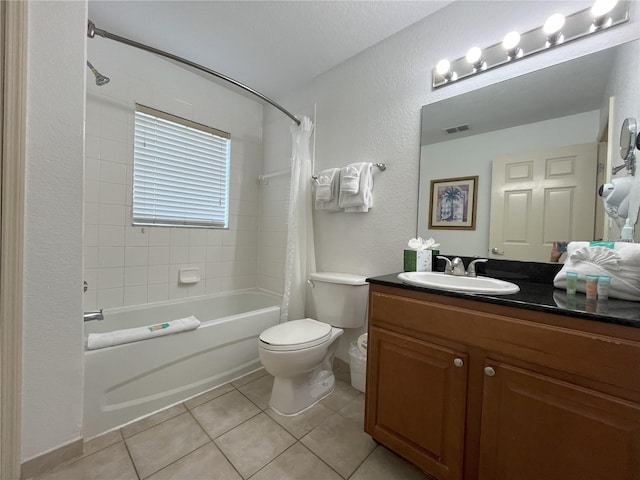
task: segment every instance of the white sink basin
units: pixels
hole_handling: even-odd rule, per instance
[[[521,289],[515,284],[502,280],[485,277],[473,277],[446,275],[440,272],[406,272],[398,274],[398,278],[407,284],[434,289],[458,292],[485,294],[495,294],[500,295],[517,293]]]

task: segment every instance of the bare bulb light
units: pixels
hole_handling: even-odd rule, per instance
[[[478,70],[486,68],[486,64],[482,57],[482,51],[479,47],[475,46],[470,48],[467,53],[465,58],[467,62],[473,66],[474,70]]]
[[[519,47],[520,39],[520,35],[517,31],[512,31],[507,34],[504,38],[502,44],[503,47],[507,53],[508,57],[511,59],[518,57],[522,55],[522,51]]]
[[[565,23],[565,16],[559,13],[556,13],[549,17],[545,23],[543,27],[543,31],[546,36],[547,40],[547,47],[553,45],[561,43],[564,39],[561,30]]]
[[[591,14],[593,18],[592,30],[608,27],[611,22],[611,18],[609,14],[617,4],[619,2],[616,0],[597,0],[594,4],[591,9]]]
[[[455,80],[456,76],[455,72],[452,72],[450,62],[446,59],[442,59],[437,63],[436,68],[436,72],[442,77],[446,80]]]

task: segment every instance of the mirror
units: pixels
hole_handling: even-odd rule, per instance
[[[629,65],[640,67],[640,40],[631,42],[594,53],[425,106],[422,111],[419,200],[417,235],[427,238],[432,237],[441,244],[440,251],[445,254],[534,261],[549,261],[553,241],[615,239],[597,193],[599,186],[611,180],[611,166],[618,163],[617,134],[625,117],[636,116],[640,97],[636,79],[631,78]],[[430,217],[438,208],[431,211],[430,186],[432,181],[478,175],[475,230],[462,231],[445,227],[429,228]],[[571,153],[575,147],[581,150],[590,146],[589,160],[593,165],[584,177],[576,178],[571,186],[555,183],[552,188],[531,194],[511,195],[516,201],[500,211],[499,207],[508,189],[495,178],[494,163],[514,175],[523,192],[538,182],[534,168],[523,167],[535,164],[528,156],[533,152],[544,156],[540,175],[545,178],[558,177],[587,161]],[[500,221],[509,225],[518,232],[513,239],[506,239],[505,248],[490,244],[490,237]],[[567,220],[567,204],[573,208],[576,204],[584,207],[588,214],[579,214],[576,221]],[[534,249],[518,248],[529,245],[528,234],[538,235],[538,245]],[[535,207],[536,198],[545,198],[540,208]],[[588,200],[576,195],[587,191]],[[503,164],[505,158],[516,159]]]

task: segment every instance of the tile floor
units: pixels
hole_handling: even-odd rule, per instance
[[[363,431],[364,395],[351,387],[348,366],[341,363],[336,369],[337,384],[333,393],[305,413],[294,417],[282,417],[268,407],[273,378],[264,371],[259,371],[87,442],[82,456],[67,462],[35,478],[39,480],[169,480],[342,480],[408,480],[429,478],[415,467],[375,442]]]

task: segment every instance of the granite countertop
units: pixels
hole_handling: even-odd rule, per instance
[[[584,293],[568,296],[565,291],[554,287],[551,280],[546,283],[535,281],[526,281],[521,279],[500,277],[516,284],[520,287],[520,293],[505,295],[495,295],[473,294],[432,289],[410,285],[403,282],[397,278],[398,273],[367,278],[368,283],[395,287],[414,291],[425,292],[512,307],[539,311],[626,326],[640,328],[640,302],[611,299],[599,302],[591,301],[587,302]]]

